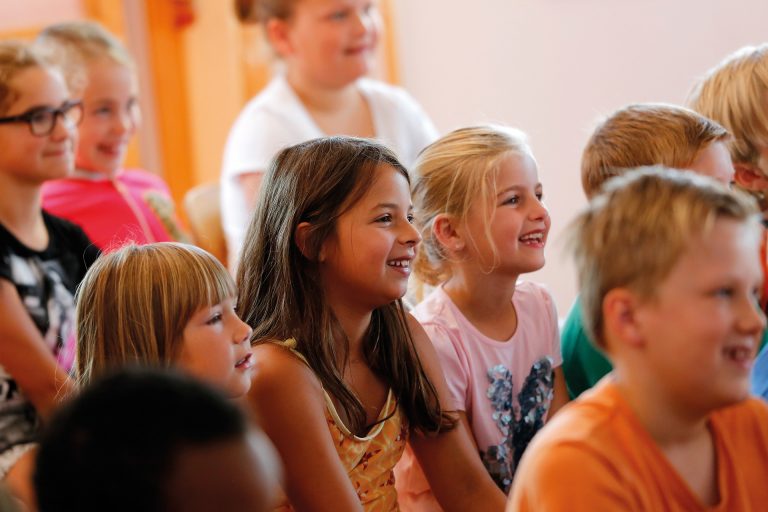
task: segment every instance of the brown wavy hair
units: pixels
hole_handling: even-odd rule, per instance
[[[388,148],[369,140],[346,137],[329,137],[306,142],[282,150],[273,161],[266,175],[240,258],[237,279],[241,317],[254,329],[252,340],[255,345],[290,338],[297,340],[296,350],[304,356],[326,391],[336,398],[352,423],[351,430],[358,433],[366,427],[366,416],[362,403],[344,381],[343,372],[349,360],[349,341],[333,311],[325,301],[316,258],[324,241],[335,232],[337,219],[361,198],[373,184],[376,170],[381,165],[391,166],[409,180],[407,171]],[[375,309],[362,343],[362,350],[366,362],[374,373],[390,386],[412,429],[425,433],[433,433],[454,427],[456,420],[441,408],[436,390],[428,378],[417,354],[401,299]],[[307,221],[310,226],[303,253],[295,243],[294,235],[298,225]]]

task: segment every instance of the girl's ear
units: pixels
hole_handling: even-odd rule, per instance
[[[605,295],[602,305],[604,327],[603,332],[605,341],[609,346],[609,350],[619,345],[628,346],[637,348],[644,345],[643,329],[639,321],[638,308],[640,300],[636,293],[626,288],[614,288]]]
[[[300,222],[296,228],[294,235],[294,241],[299,249],[303,256],[309,260],[314,260],[314,255],[309,254],[307,248],[307,237],[309,236],[311,225],[309,222]]]
[[[267,21],[265,29],[268,40],[280,57],[284,57],[290,54],[292,50],[292,46],[290,38],[290,27],[288,21],[273,17]]]
[[[457,230],[456,222],[454,218],[448,214],[437,214],[434,220],[432,230],[435,237],[442,246],[453,253],[457,253],[464,249],[465,245],[463,238]]]
[[[754,164],[748,163],[734,163],[734,182],[744,189],[754,191],[762,191],[768,189],[768,177],[759,169]]]

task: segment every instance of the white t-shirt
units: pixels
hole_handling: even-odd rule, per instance
[[[535,283],[519,281],[512,299],[517,315],[517,329],[511,338],[505,341],[494,340],[484,335],[466,319],[442,288],[438,286],[412,313],[424,327],[437,351],[452,401],[449,406],[466,414],[483,463],[495,481],[505,492],[509,490],[516,464],[531,438],[543,424],[549,409],[553,391],[553,369],[562,364],[557,317],[553,299],[544,287]],[[409,448],[396,468],[396,484],[402,510],[440,510],[424,476]]]
[[[237,261],[251,214],[238,180],[241,174],[255,172],[265,172],[276,153],[288,146],[326,135],[319,128],[287,81],[283,74],[278,74],[265,89],[246,105],[232,127],[224,151],[221,179],[222,222],[227,241],[230,267]],[[437,133],[431,121],[423,110],[409,94],[402,89],[379,81],[363,78],[356,82],[370,108],[377,140],[391,148],[407,168],[413,165],[419,152],[437,138]]]

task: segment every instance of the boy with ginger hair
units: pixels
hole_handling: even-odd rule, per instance
[[[653,167],[613,179],[574,223],[573,237],[585,323],[590,334],[608,354],[615,370],[594,388],[560,412],[534,439],[520,464],[508,506],[508,511],[603,510],[762,510],[768,501],[768,405],[749,396],[749,372],[766,320],[755,299],[763,278],[758,257],[761,230],[758,211],[750,197],[694,174]]]
[[[733,167],[730,161],[727,147],[728,133],[721,125],[685,108],[669,104],[650,103],[630,105],[616,111],[596,127],[583,152],[581,168],[583,189],[588,199],[596,195],[607,180],[640,166],[658,165],[687,170],[712,177],[726,184],[733,179]],[[564,373],[570,396],[574,398],[594,385],[612,369],[610,363],[590,341],[583,326],[580,302],[576,300],[563,327],[561,336]]]

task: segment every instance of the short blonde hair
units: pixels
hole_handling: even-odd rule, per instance
[[[197,310],[235,296],[235,287],[231,276],[216,258],[198,247],[174,242],[161,242],[142,246],[131,244],[101,256],[87,272],[76,293],[76,327],[78,339],[74,369],[77,382],[81,385],[86,385],[95,378],[111,370],[134,364],[169,367],[177,357],[185,326]]]
[[[7,41],[0,41],[0,113],[6,113],[8,109],[19,97],[19,91],[14,90],[10,83],[15,76],[20,72],[26,69],[37,67],[49,67],[42,55],[27,43],[20,41],[5,40]]]
[[[688,172],[681,172],[661,167],[652,167],[636,170],[626,175],[612,179],[605,186],[604,193],[595,197],[586,209],[576,218],[571,227],[571,242],[576,262],[585,330],[599,346],[605,347],[606,343],[603,322],[602,302],[610,290],[622,287],[631,289],[644,298],[651,299],[657,286],[669,273],[694,237],[706,236],[716,220],[723,218],[754,224],[755,230],[759,231],[760,227],[757,205],[749,195],[736,190],[731,190],[707,177]]]
[[[58,64],[63,70],[71,91],[82,91],[87,82],[85,67],[89,62],[101,59],[106,59],[134,70],[134,62],[124,45],[112,34],[101,25],[91,21],[74,21],[50,25],[41,31],[34,43],[48,59]]]
[[[683,170],[693,162],[699,152],[713,142],[727,140],[728,132],[721,125],[689,109],[674,105],[658,103],[632,104],[616,111],[596,127],[583,152],[581,166],[582,185],[586,196],[590,198],[599,192],[603,184],[609,179],[641,166],[659,165]]]
[[[752,46],[744,47],[727,57],[698,80],[689,94],[688,103],[694,110],[719,122],[729,130],[733,137],[729,144],[732,161],[736,163],[756,163],[759,155],[759,147],[768,147],[768,43],[756,47]]]
[[[478,204],[477,199],[495,196],[496,192],[493,188],[493,178],[502,160],[510,154],[533,156],[524,133],[514,128],[496,125],[485,125],[458,129],[441,138],[423,150],[415,164],[412,190],[416,223],[422,235],[423,242],[414,262],[414,270],[418,278],[431,285],[437,285],[450,277],[449,256],[433,234],[434,218],[439,214],[448,214],[460,221],[466,218],[471,207]],[[490,241],[489,226],[485,227]]]

